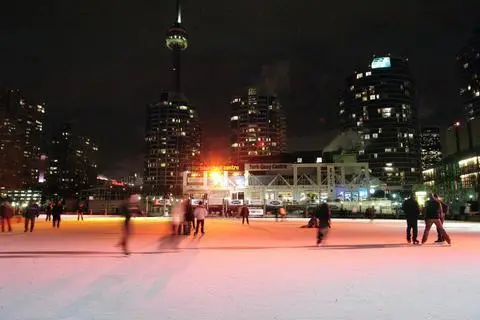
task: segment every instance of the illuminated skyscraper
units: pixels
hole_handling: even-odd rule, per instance
[[[11,90],[9,89],[0,91],[0,186],[7,189],[31,187],[35,187],[38,183],[39,177],[40,156],[43,134],[43,124],[45,113],[45,104],[39,104],[31,103],[23,98],[18,90]]]
[[[248,88],[248,95],[234,98],[231,103],[231,162],[238,164],[243,164],[254,158],[268,157],[279,154],[286,151],[286,119],[281,104],[275,96],[258,94],[256,88]]]
[[[386,57],[375,57],[371,62],[369,68],[361,72],[357,72],[347,79],[347,88],[343,98],[340,102],[340,121],[344,130],[354,130],[361,138],[361,145],[358,156],[359,161],[368,162],[371,174],[392,188],[410,189],[420,179],[420,142],[418,130],[417,107],[415,101],[415,87],[406,59],[384,56]]]
[[[420,140],[421,150],[421,160],[422,170],[434,168],[440,165],[442,158],[441,146],[440,129],[439,127],[422,127],[421,130]]]
[[[170,92],[162,92],[160,100],[147,106],[146,133],[146,149],[144,173],[144,191],[149,194],[180,194],[183,180],[182,172],[199,163],[200,151],[200,127],[197,112],[182,92],[181,73],[181,52],[188,48],[188,34],[182,24],[182,14],[179,0],[177,0],[177,10],[176,21],[168,30],[166,38],[166,47],[172,51],[172,84]]]
[[[471,120],[480,117],[480,28],[475,30],[474,34],[470,39],[465,47],[460,50],[457,56],[457,62],[459,67],[461,84],[460,91],[464,109],[464,114],[467,120]]]

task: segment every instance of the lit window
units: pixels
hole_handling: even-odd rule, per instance
[[[356,76],[357,79],[359,79],[363,77],[363,73],[358,73]]]
[[[390,167],[394,164],[390,163],[386,163],[387,168],[388,167]]]
[[[370,95],[370,100],[375,100],[376,99],[376,95]]]
[[[303,158],[302,160],[302,158],[297,158],[297,163],[302,163]]]
[[[322,157],[318,157],[317,156],[316,163],[322,163],[323,160]]]
[[[365,73],[365,76],[371,76],[372,72],[371,74],[371,71],[369,71]]]
[[[378,154],[376,152],[374,155],[375,160],[376,159],[378,158]]]
[[[416,171],[415,168],[411,168],[411,172],[415,172]]]
[[[382,116],[383,118],[387,118],[391,117],[392,113],[392,108],[382,108],[381,110]]]
[[[378,138],[378,134],[377,133],[373,133],[372,136],[374,138]]]
[[[232,116],[231,119],[231,121],[234,121],[239,119],[239,117],[237,116]]]
[[[385,152],[390,152],[393,150],[390,148],[385,148]]]
[[[365,140],[369,140],[370,139],[370,135],[369,134],[365,134],[364,138]]]

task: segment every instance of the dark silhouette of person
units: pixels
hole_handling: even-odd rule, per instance
[[[60,200],[53,206],[52,210],[52,214],[53,228],[59,228],[61,220],[61,215],[63,214],[64,210],[63,205],[61,200]]]
[[[425,206],[426,224],[424,232],[422,239],[422,244],[424,244],[428,239],[429,232],[433,223],[442,236],[442,239],[446,240],[448,244],[451,244],[451,240],[449,236],[445,230],[442,224],[440,219],[441,211],[441,206],[440,202],[436,199],[433,194],[430,194],[429,200],[427,201]]]
[[[317,245],[319,245],[326,239],[328,232],[331,227],[331,212],[330,208],[328,204],[324,202],[318,208],[315,214],[315,216],[318,221],[317,241]]]
[[[27,207],[24,212],[25,221],[24,225],[25,227],[24,232],[28,231],[33,232],[35,224],[35,220],[39,215],[40,210],[38,205],[35,202],[31,201]],[[29,227],[30,224],[30,229]]]
[[[5,232],[5,224],[6,224],[8,228],[8,232],[12,232],[11,222],[11,218],[12,218],[14,214],[14,210],[12,206],[10,204],[8,200],[5,200],[0,207],[0,211],[1,227],[2,232]]]
[[[406,232],[407,242],[411,244],[412,240],[414,244],[420,244],[417,238],[418,234],[418,220],[420,213],[420,207],[413,194],[411,194],[409,198],[403,202],[402,208],[405,214],[407,223],[407,227]],[[412,230],[413,232],[413,239],[412,236]]]
[[[246,219],[246,221],[249,226],[249,210],[247,206],[245,204],[241,209],[241,213],[240,213],[242,217],[242,224],[244,224]]]

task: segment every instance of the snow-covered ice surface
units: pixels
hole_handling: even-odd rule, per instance
[[[25,234],[18,223],[13,234],[0,234],[0,320],[57,319],[229,319],[329,319],[416,319],[455,320],[480,319],[480,223],[445,223],[454,243],[452,247],[432,244],[436,237],[435,228],[431,231],[429,244],[422,246],[406,245],[404,232],[405,223],[401,221],[358,221],[336,220],[325,247],[315,247],[315,230],[300,227],[306,220],[280,222],[255,220],[244,226],[237,220],[207,220],[205,237],[166,237],[168,226],[162,219],[139,219],[134,222],[134,234],[131,240],[132,256],[124,257],[115,246],[119,236],[120,220],[114,218],[88,219],[83,222],[66,220],[59,231],[41,221],[34,232]],[[420,223],[420,238],[424,228]]]

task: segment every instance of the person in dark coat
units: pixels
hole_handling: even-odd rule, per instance
[[[319,207],[316,212],[315,217],[317,218],[318,222],[317,243],[317,245],[320,245],[325,239],[331,226],[331,212],[330,208],[328,204],[324,202]]]
[[[29,229],[31,233],[32,232],[33,232],[35,224],[35,219],[39,216],[40,210],[39,206],[34,202],[30,201],[29,205],[27,207],[24,212],[25,221],[24,225],[25,227],[24,232],[27,232]],[[30,229],[29,227],[30,224]]]
[[[412,240],[414,244],[419,244],[419,241],[417,240],[418,232],[418,220],[420,213],[420,207],[413,194],[411,194],[409,199],[405,200],[402,206],[402,208],[405,214],[407,222],[407,227],[406,232],[407,242],[411,244]],[[413,240],[411,234],[413,230]]]
[[[59,228],[61,220],[61,215],[63,214],[64,208],[63,210],[63,205],[61,200],[60,200],[53,206],[52,210],[53,224],[53,228]]]
[[[53,203],[48,203],[46,207],[46,220],[44,221],[51,221],[52,217],[52,213]]]
[[[446,232],[442,224],[440,219],[441,213],[441,206],[440,202],[436,199],[433,194],[431,194],[428,201],[426,202],[425,206],[426,224],[424,232],[422,239],[422,245],[428,240],[428,235],[431,228],[432,224],[435,224],[436,228],[441,233],[442,239],[446,240],[448,244],[451,244],[451,240],[449,236]]]
[[[247,206],[245,205],[243,206],[242,206],[240,214],[241,214],[242,218],[242,224],[244,224],[246,219],[247,225],[249,225],[249,210]]]
[[[185,214],[184,218],[185,224],[185,234],[189,235],[191,231],[195,229],[195,221],[194,208],[192,204],[191,205],[191,200],[187,200]]]
[[[120,241],[118,245],[121,246],[125,255],[129,255],[130,253],[128,246],[129,240],[132,232],[131,227],[131,220],[132,216],[137,215],[142,215],[142,214],[139,202],[139,195],[135,194],[130,196],[130,198],[125,200],[120,207],[120,212],[125,218],[123,225],[122,234]]]
[[[14,210],[12,206],[10,204],[8,200],[5,200],[0,207],[0,211],[1,227],[2,232],[5,232],[5,224],[7,224],[8,230],[8,232],[12,232],[11,222],[11,218],[12,218],[14,214]]]

